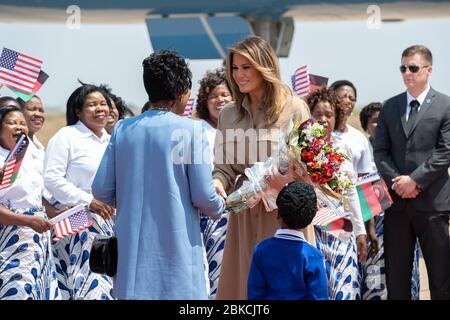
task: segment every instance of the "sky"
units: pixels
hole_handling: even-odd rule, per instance
[[[431,85],[437,90],[450,95],[450,64],[448,60],[450,56],[450,19],[437,19],[435,20],[408,20],[401,22],[382,23],[379,29],[369,29],[365,21],[315,22],[297,22],[289,58],[280,58],[282,78],[290,86],[290,77],[298,66],[308,64],[311,73],[318,75],[329,77],[329,84],[335,80],[346,79],[352,81],[358,89],[358,106],[360,107],[374,101],[382,101],[403,91],[404,87],[399,70],[401,51],[412,44],[423,44],[431,49],[434,59]],[[0,47],[5,47],[31,55],[44,60],[43,69],[50,77],[39,93],[48,111],[64,111],[67,99],[73,90],[78,87],[77,78],[86,83],[102,84],[106,83],[134,109],[138,111],[147,99],[142,82],[142,60],[152,52],[146,24],[115,25],[107,24],[100,25],[82,24],[80,29],[68,29],[65,24],[42,24],[0,23]],[[190,60],[190,65],[193,75],[193,93],[198,91],[198,82],[206,71],[221,66],[221,60]],[[0,95],[11,95],[9,90],[4,87],[0,89]]]

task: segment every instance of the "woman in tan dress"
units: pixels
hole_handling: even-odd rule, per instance
[[[277,156],[280,132],[286,132],[293,120],[307,120],[310,115],[309,109],[304,101],[293,95],[289,87],[281,81],[278,60],[274,51],[266,41],[259,37],[252,36],[234,45],[230,50],[226,61],[227,77],[236,101],[224,107],[219,116],[218,127],[215,143],[215,164],[213,176],[217,193],[224,195],[235,187],[240,187],[245,168],[251,167],[256,161],[264,161],[270,156]],[[277,211],[267,212],[263,203],[261,202],[254,207],[237,214],[230,214],[229,222],[218,288],[217,299],[247,299],[247,279],[254,245],[264,239],[273,236],[279,226],[276,219]],[[311,226],[304,230],[306,239],[314,244],[314,234]]]

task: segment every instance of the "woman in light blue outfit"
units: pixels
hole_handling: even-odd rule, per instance
[[[362,279],[361,288],[362,299],[367,300],[386,300],[387,296],[384,253],[383,238],[383,230],[384,212],[374,218],[376,235],[378,240],[378,252],[371,257],[369,256],[365,264],[360,269]],[[360,113],[360,121],[362,127],[368,135],[369,145],[371,150],[373,171],[377,171],[373,158],[373,143],[375,139],[377,122],[379,113],[382,107],[382,103],[376,102],[368,105],[363,108]],[[414,257],[412,274],[411,291],[411,296],[412,300],[419,300],[420,294],[419,254],[419,244],[417,240]],[[371,250],[371,243],[368,243],[369,253]]]
[[[32,151],[28,149],[25,153],[21,166],[16,179],[9,187],[4,184],[0,185],[0,300],[6,299],[23,300],[50,300],[59,299],[55,268],[52,255],[50,240],[50,229],[52,225],[48,220],[42,206],[43,181],[41,175],[36,168],[33,159]],[[18,107],[12,106],[7,106],[0,109],[0,162],[3,166],[6,158],[15,145],[17,137],[23,132],[26,136],[28,132],[24,116]],[[8,168],[0,176],[6,178]]]
[[[204,249],[201,238],[199,210],[211,217],[218,218],[223,209],[224,201],[215,194],[211,172],[208,143],[201,122],[177,116],[182,114],[190,94],[191,73],[183,57],[172,51],[160,51],[143,60],[144,74],[144,83],[151,105],[148,110],[138,116],[120,121],[116,126],[93,183],[92,190],[95,197],[109,204],[116,203],[117,213],[114,230],[118,243],[118,265],[114,281],[113,296],[119,299],[208,299],[203,261]]]
[[[358,267],[358,262],[363,264],[367,255],[366,238],[366,232],[361,213],[359,200],[355,188],[351,188],[347,194],[350,206],[350,211],[352,215],[353,231],[349,239],[345,240],[339,239],[319,227],[315,226],[316,243],[317,247],[323,254],[325,258],[325,263],[329,289],[329,298],[332,300],[356,300],[360,299],[360,283]],[[338,121],[337,104],[337,99],[333,91],[324,88],[316,91],[308,96],[308,104],[310,108],[312,116],[329,132],[334,145],[339,148],[351,158],[351,152],[347,146],[333,132]],[[352,181],[356,181],[356,175],[352,163],[347,160],[341,165],[341,170],[346,171]]]
[[[97,234],[112,236],[114,208],[93,197],[91,191],[91,184],[109,140],[109,136],[104,128],[108,118],[109,110],[107,95],[98,87],[91,85],[83,85],[72,93],[67,102],[67,126],[59,130],[49,141],[44,164],[44,178],[45,186],[59,207],[72,207],[82,203],[89,206],[93,223],[89,228],[70,236],[65,237],[54,244],[53,248],[58,279],[58,283],[63,299],[88,300],[111,299],[112,279],[104,275],[100,275],[92,272],[89,267],[89,255],[92,242]]]
[[[232,96],[227,84],[225,71],[222,67],[212,71],[208,71],[200,82],[200,86],[197,98],[196,110],[192,118],[201,120],[205,128],[211,155],[211,172],[213,168],[214,152],[214,144],[219,114],[224,106],[232,101]],[[200,224],[206,251],[208,279],[210,289],[209,298],[214,300],[216,295],[222,261],[225,242],[228,219],[228,213],[224,213],[220,219],[215,220],[202,214]]]

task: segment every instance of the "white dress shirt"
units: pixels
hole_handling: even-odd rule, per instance
[[[352,214],[353,231],[356,237],[360,235],[367,235],[363,219],[358,194],[355,186],[348,190],[346,195],[349,201],[349,210]],[[341,164],[340,170],[346,172],[352,183],[355,183],[357,179],[357,174],[354,169],[354,165],[350,161],[346,160]],[[342,152],[348,155],[351,155],[351,148],[342,140],[336,139],[335,130],[332,134],[332,139],[334,146],[340,148]]]
[[[45,156],[45,148],[43,144],[39,141],[36,135],[32,136],[34,138],[28,137],[30,142],[28,148],[29,151],[33,160],[33,163],[37,171],[42,177],[42,182],[43,180],[43,172]],[[48,191],[48,190],[44,188],[42,197],[43,196],[47,201],[50,201],[51,197],[51,195]]]
[[[335,140],[339,140],[346,144],[350,148],[351,154],[351,161],[353,165],[355,171],[359,174],[369,173],[373,171],[372,170],[371,154],[368,141],[362,132],[351,126],[347,124],[347,132],[333,131],[333,136]]]
[[[45,187],[57,201],[66,206],[72,206],[83,203],[89,205],[93,198],[91,190],[91,186],[97,170],[109,141],[110,135],[103,129],[101,138],[97,137],[90,129],[85,126],[82,122],[78,121],[75,125],[65,127],[59,130],[50,140],[47,147],[44,164],[44,181]]]
[[[43,182],[42,177],[35,167],[33,161],[32,155],[28,147],[24,157],[16,179],[10,187],[0,190],[0,205],[14,209],[28,209],[36,206],[41,207],[42,205],[42,200]],[[0,147],[0,164],[4,163],[6,158],[10,151]]]
[[[33,159],[34,165],[35,163],[36,168],[41,175],[43,174],[43,168],[45,156],[45,148],[35,135],[34,134],[33,138],[28,137],[30,142],[28,148],[30,151]]]
[[[205,129],[205,131],[209,146],[211,159],[211,165],[213,168],[214,156],[214,146],[215,138],[217,130],[213,127],[206,121],[202,119],[202,124]]]
[[[419,112],[421,107],[424,102],[427,95],[430,89],[430,85],[428,84],[426,89],[417,97],[412,96],[408,90],[407,92],[407,96],[406,115],[406,121],[408,121],[409,116],[411,109],[410,102],[414,100],[417,100],[420,104],[418,108],[417,107],[417,112]]]

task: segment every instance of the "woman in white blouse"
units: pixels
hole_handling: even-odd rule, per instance
[[[52,225],[48,220],[42,205],[42,199],[43,181],[41,176],[34,166],[32,155],[28,147],[25,153],[15,181],[10,185],[3,183],[0,187],[0,300],[7,299],[23,300],[32,299],[54,299],[58,297],[57,281],[55,276],[50,241],[50,229]],[[15,145],[18,137],[22,134],[28,135],[28,130],[24,116],[17,106],[7,106],[0,109],[0,161],[2,168],[6,158]],[[3,181],[4,171],[1,175]]]
[[[79,204],[89,205],[93,222],[92,226],[74,235],[65,237],[54,245],[54,253],[58,279],[63,299],[111,299],[112,279],[106,276],[93,273],[89,267],[89,255],[92,242],[96,234],[112,236],[114,208],[94,198],[91,191],[91,185],[110,137],[104,128],[106,124],[109,112],[106,93],[98,87],[91,85],[84,84],[72,93],[67,102],[66,116],[68,126],[61,129],[51,138],[48,144],[44,165],[44,177],[45,186],[60,207],[72,207]]]

